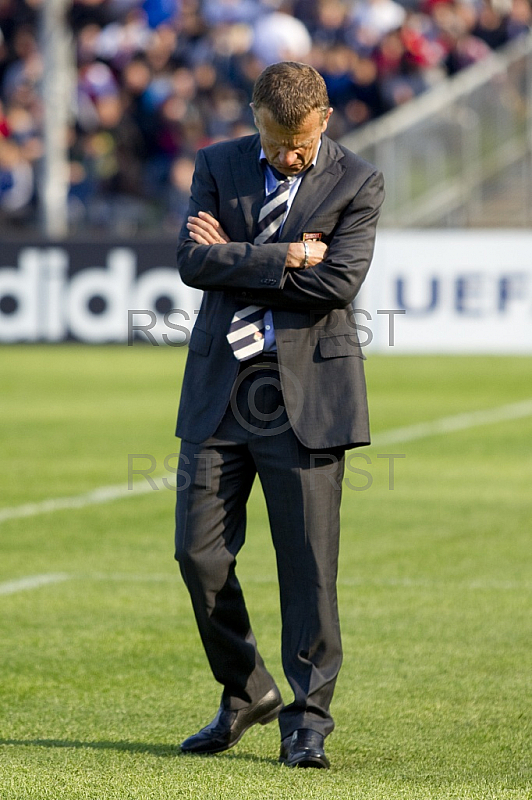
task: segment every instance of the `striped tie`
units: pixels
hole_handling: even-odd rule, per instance
[[[227,338],[238,361],[244,361],[260,354],[264,348],[264,320],[265,308],[257,305],[249,305],[238,310],[232,318]],[[276,241],[286,212],[290,185],[294,178],[283,180],[273,192],[267,195],[260,210],[254,244],[268,244]]]
[[[288,178],[278,184],[274,192],[267,195],[261,208],[258,219],[257,231],[254,241],[255,245],[275,242],[277,240],[279,231],[286,211],[288,201],[290,184],[294,180]]]

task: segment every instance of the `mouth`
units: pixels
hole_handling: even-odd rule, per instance
[[[295,174],[299,173],[302,169],[302,165],[298,164],[291,167],[277,166],[276,165],[276,169],[280,172],[287,175]]]

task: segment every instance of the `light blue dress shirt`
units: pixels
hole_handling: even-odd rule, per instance
[[[304,176],[309,168],[315,166],[321,145],[321,138],[320,140],[316,155],[311,165],[302,173],[294,177],[290,184],[289,195],[287,203],[287,208],[282,221],[279,233],[281,235],[283,226],[297,192]],[[264,330],[264,348],[263,352],[276,352],[275,332],[273,322],[273,316],[271,310],[267,309],[264,316],[265,327]],[[265,192],[267,196],[276,190],[281,181],[276,178],[267,162],[266,161],[265,176]],[[260,155],[260,159],[266,159],[264,152],[261,147]]]

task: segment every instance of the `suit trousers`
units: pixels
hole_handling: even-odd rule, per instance
[[[200,444],[182,441],[177,478],[176,527],[176,555],[185,584],[189,591],[199,631],[214,678],[223,685],[222,704],[234,710],[257,701],[275,685],[258,650],[239,581],[235,573],[236,559],[246,536],[246,505],[255,477],[259,476],[266,502],[278,573],[282,627],[282,660],[284,672],[294,694],[293,702],[285,706],[279,718],[282,739],[300,728],[310,728],[326,736],[334,728],[330,705],[342,658],[336,587],[338,557],[340,504],[345,455],[345,448],[312,451],[303,446],[294,434],[284,407],[276,357],[266,356],[243,363],[227,410],[214,436]]]

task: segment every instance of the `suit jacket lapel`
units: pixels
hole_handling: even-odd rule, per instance
[[[305,223],[322,203],[324,199],[334,188],[340,179],[345,169],[339,160],[334,158],[331,151],[335,146],[333,142],[324,136],[315,168],[311,168],[302,181],[284,225],[280,241],[296,241]],[[342,157],[341,150],[338,155]]]
[[[252,143],[251,149],[243,151],[239,149],[231,155],[231,169],[239,201],[245,221],[247,241],[253,241],[254,226],[264,199],[264,175],[259,161],[260,141],[257,134],[256,141]]]
[[[317,163],[305,176],[299,188],[284,225],[280,241],[296,241],[306,222],[336,185],[345,170],[341,163],[342,153],[334,153],[336,146],[328,137],[323,137]],[[250,146],[234,151],[231,156],[231,170],[239,202],[245,222],[246,240],[253,241],[254,229],[264,198],[264,175],[259,161],[260,147],[260,140],[258,134]]]

